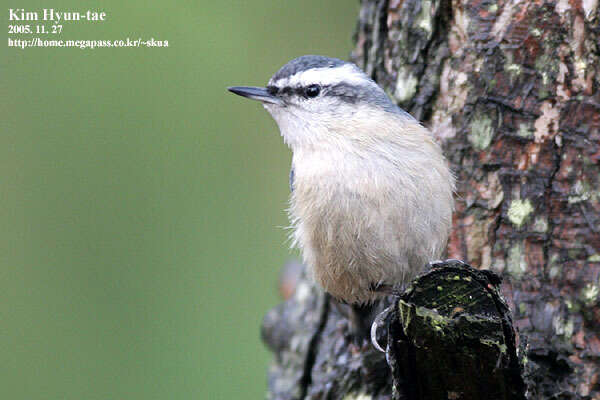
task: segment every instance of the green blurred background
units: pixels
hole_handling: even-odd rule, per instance
[[[121,2],[23,1],[5,5],[2,20],[8,27],[8,8],[74,10],[100,9],[109,15],[104,23],[64,22],[61,39],[118,39],[143,37],[169,40],[170,48],[123,48],[105,49],[29,48],[24,50],[2,46],[0,161],[0,399],[259,399],[265,396],[267,368],[270,356],[258,338],[263,313],[279,302],[276,284],[279,269],[290,256],[286,241],[289,152],[281,140],[276,125],[259,105],[227,93],[228,85],[261,85],[286,61],[303,54],[323,54],[347,59],[359,6],[358,1],[282,1]],[[9,35],[13,38],[26,38],[30,35]]]

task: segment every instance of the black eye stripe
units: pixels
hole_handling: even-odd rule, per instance
[[[412,120],[411,116],[391,102],[385,92],[374,85],[371,81],[366,80],[362,83],[352,83],[344,82],[332,83],[320,86],[320,93],[315,98],[331,99],[348,104],[367,104],[378,107],[388,112],[398,114]],[[266,88],[273,95],[277,95],[285,101],[287,97],[300,98],[305,100],[309,105],[312,98],[306,94],[306,90],[310,85],[302,87],[292,87],[288,86],[281,88],[271,85]]]
[[[269,85],[271,86],[267,86],[267,92],[272,95],[276,95],[278,93],[279,89],[275,86]]]
[[[323,86],[315,84],[312,84],[307,86],[293,87],[287,86],[280,88],[271,85],[266,88],[269,94],[274,95],[282,95],[286,96],[295,95],[300,96],[306,98],[312,98],[316,97],[326,89],[330,86]]]

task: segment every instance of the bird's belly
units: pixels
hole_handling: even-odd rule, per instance
[[[305,261],[312,270],[315,279],[324,289],[335,297],[350,303],[362,303],[371,301],[377,297],[372,288],[379,283],[398,284],[405,282],[413,277],[415,272],[410,265],[425,263],[427,258],[420,243],[416,243],[414,239],[417,235],[410,231],[412,223],[411,218],[403,198],[388,190],[380,196],[376,196],[373,188],[338,185],[336,188],[312,188],[312,194],[295,191],[292,203],[292,215],[296,220],[296,239],[302,250]]]
[[[439,258],[444,251],[451,224],[452,204],[451,175],[442,181],[439,172],[442,167],[432,168],[432,161],[414,162],[405,167],[411,169],[410,173],[381,158],[353,158],[346,152],[295,152],[293,161],[295,174],[290,211],[296,244],[302,251],[304,259],[318,284],[335,297],[350,303],[366,303],[379,296],[370,289],[376,284],[399,285],[407,283],[424,268],[427,262]]]

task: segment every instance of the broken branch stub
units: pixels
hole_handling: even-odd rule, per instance
[[[432,270],[416,279],[410,288],[401,295],[387,318],[388,334],[386,357],[392,370],[393,378],[394,398],[425,399],[525,399],[525,385],[522,378],[522,369],[517,354],[515,335],[509,309],[498,290],[499,278],[491,272],[477,270],[457,260],[448,260],[432,264]]]

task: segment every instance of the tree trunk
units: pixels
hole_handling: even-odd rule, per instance
[[[491,270],[505,278],[501,290],[508,299],[524,350],[524,376],[529,398],[600,399],[600,120],[600,9],[598,0],[473,1],[463,0],[362,0],[353,59],[404,108],[430,128],[443,147],[457,177],[456,212],[448,253],[451,258],[461,259],[478,268]],[[391,398],[391,375],[382,354],[369,347],[359,349],[348,344],[343,319],[329,306],[324,296],[302,279],[292,300],[272,311],[265,319],[264,338],[276,354],[270,382],[271,398]]]

